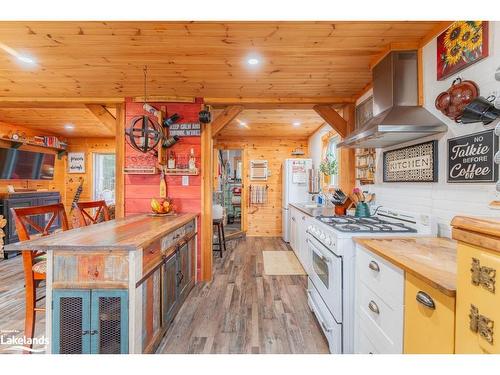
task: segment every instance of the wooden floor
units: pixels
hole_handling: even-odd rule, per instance
[[[306,290],[307,280],[306,276],[263,276],[263,263],[262,250],[279,250],[288,251],[286,245],[279,238],[246,237],[248,238],[230,241],[231,247],[222,260],[215,258],[215,271],[213,281],[205,284],[200,284],[195,287],[182,307],[167,334],[159,346],[157,353],[328,353],[327,343],[307,303]]]
[[[306,289],[307,280],[305,276],[264,276],[262,250],[289,250],[279,238],[261,238],[251,237],[228,241],[229,249],[222,260],[216,252],[214,260],[215,272],[212,282],[195,286],[159,347],[158,353],[328,353],[327,343],[316,321],[307,304]],[[0,334],[4,331],[14,332],[13,336],[22,336],[24,328],[24,284],[21,256],[6,260],[0,260]],[[45,327],[44,313],[40,313],[37,320],[36,337],[43,335]]]
[[[8,259],[0,259],[0,334],[6,337],[22,337],[24,333],[25,310],[24,277],[22,265],[22,256],[18,256]],[[41,312],[37,314],[35,337],[40,337],[45,334],[45,313]],[[44,294],[44,289],[42,285],[38,290],[41,298]],[[44,307],[45,299],[38,302],[38,307]],[[0,344],[0,354],[7,353],[2,346]],[[33,349],[40,349],[41,345],[34,345]],[[14,353],[19,354],[19,352]]]

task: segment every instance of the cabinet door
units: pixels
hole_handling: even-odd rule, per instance
[[[455,337],[454,333],[455,315],[455,298],[446,295],[410,274],[406,273],[405,288],[405,312],[404,335],[404,352],[408,354],[450,354],[454,353],[454,341]]]
[[[90,290],[53,290],[52,332],[52,353],[57,354],[88,354],[92,351],[90,349],[91,337],[91,323]]]
[[[161,265],[153,271],[141,285],[142,291],[142,311],[143,329],[142,334],[143,352],[147,353],[151,351],[162,331],[161,292],[162,294],[161,281]]]
[[[164,326],[168,326],[173,318],[175,314],[175,310],[177,306],[177,279],[177,255],[175,252],[164,264],[162,267],[162,284],[163,302],[162,300],[163,322]]]
[[[19,208],[36,206],[37,199],[29,197],[24,198],[14,198],[6,200],[6,206],[9,217],[8,224],[8,243],[18,242],[19,238],[16,230],[15,221],[11,219],[12,217],[10,210],[12,208]],[[35,234],[38,232],[28,225],[28,230],[30,234]],[[35,216],[33,221],[37,224],[39,224],[39,217]]]
[[[190,268],[191,270],[190,263],[192,260],[190,254],[190,248],[188,244],[184,244],[178,251],[178,283],[179,293],[180,299],[183,299],[188,292],[191,285]]]
[[[128,354],[128,294],[126,290],[93,290],[91,294],[91,353],[96,354]]]
[[[457,298],[456,321],[456,342],[455,347],[456,353],[467,354],[500,353],[500,296],[498,283],[494,283],[495,278],[500,274],[500,256],[496,252],[459,242],[457,252]],[[480,266],[483,280],[477,284],[472,281],[472,269]],[[487,278],[493,282],[488,285]],[[476,267],[472,266],[474,261]]]
[[[297,216],[296,211],[295,209],[291,209],[291,213],[290,214],[291,218],[290,231],[290,245],[293,251],[297,254]]]

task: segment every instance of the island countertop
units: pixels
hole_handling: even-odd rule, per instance
[[[404,237],[380,238],[374,238],[358,237],[353,240],[358,244],[371,251],[392,263],[398,267],[420,279],[441,291],[448,296],[455,296],[456,292],[456,242],[446,238],[426,237],[416,237],[408,238]]]
[[[47,251],[70,250],[123,250],[132,251],[144,248],[162,236],[182,226],[197,217],[198,213],[181,213],[174,216],[150,216],[146,214],[136,215],[88,226],[60,232],[47,236],[6,245],[3,250],[10,251],[32,250]]]

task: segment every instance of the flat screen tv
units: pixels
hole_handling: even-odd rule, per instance
[[[45,180],[52,180],[54,176],[55,155],[52,154],[28,151],[11,148],[0,148],[0,179],[9,179],[13,180],[20,179]]]

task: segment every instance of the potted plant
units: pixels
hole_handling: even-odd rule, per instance
[[[322,173],[323,173],[324,177],[324,183],[329,185],[330,181],[330,176],[332,175],[336,175],[337,173],[338,166],[337,161],[335,157],[332,153],[328,153],[325,157],[321,162],[319,168]]]

